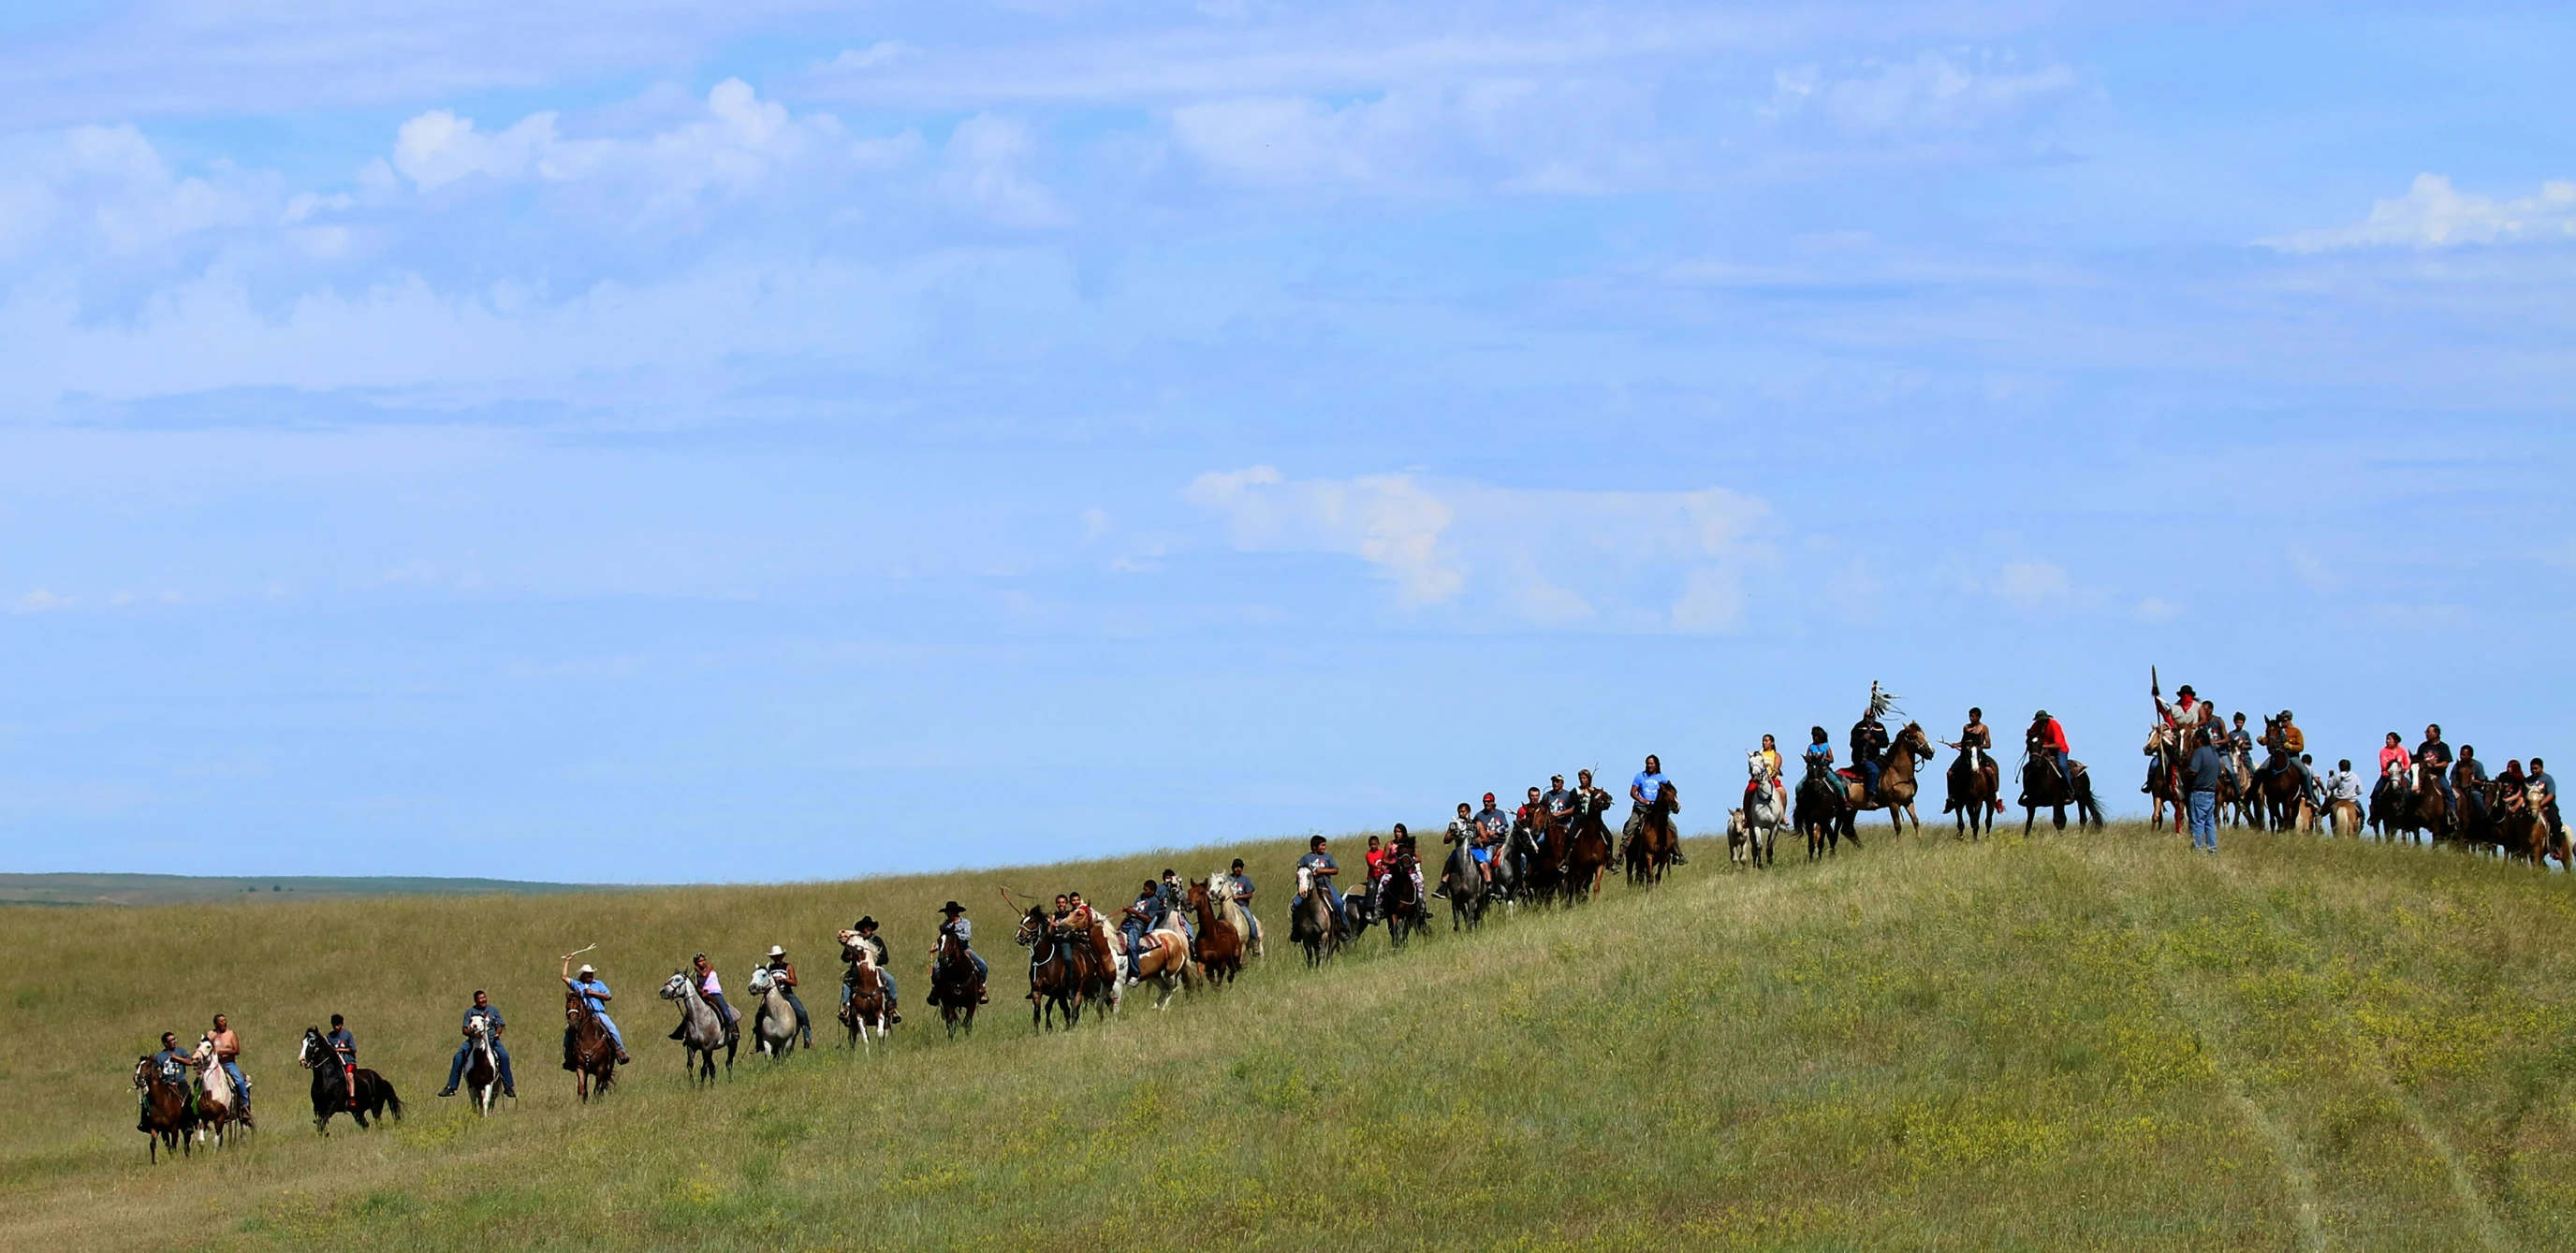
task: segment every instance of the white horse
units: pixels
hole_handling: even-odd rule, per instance
[[[231,1128],[237,1123],[249,1126],[240,1111],[239,1094],[235,1091],[229,1074],[216,1059],[212,1037],[210,1033],[201,1038],[201,1043],[190,1057],[201,1073],[202,1096],[199,1105],[199,1122],[195,1131],[196,1139],[202,1143],[210,1138],[219,1148],[227,1143]]]
[[[1209,875],[1206,886],[1209,897],[1215,908],[1218,918],[1234,928],[1236,934],[1243,939],[1243,952],[1247,959],[1261,956],[1262,938],[1250,913],[1240,902],[1230,873],[1219,871]]]
[[[468,1017],[465,1028],[470,1052],[464,1078],[470,1100],[479,1114],[488,1116],[499,1089],[499,1069],[484,1017],[478,1015]]]
[[[1752,801],[1743,809],[1729,810],[1729,852],[1733,862],[1758,868],[1774,859],[1777,831],[1787,823],[1786,809],[1778,781],[1765,754],[1758,750],[1748,754],[1748,773],[1754,784]]]
[[[759,1006],[754,1034],[755,1049],[779,1061],[793,1051],[798,1028],[794,1004],[786,997],[787,986],[783,979],[773,977],[767,966],[756,967],[747,983]]]

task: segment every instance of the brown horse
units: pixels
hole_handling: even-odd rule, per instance
[[[1957,838],[1976,840],[1991,827],[1993,816],[2000,811],[1999,792],[1999,766],[1989,750],[1977,750],[1976,764],[1972,769],[1966,752],[1946,773],[1946,807],[1956,815]]]
[[[1928,735],[1917,722],[1909,722],[1894,738],[1887,761],[1881,769],[1875,795],[1868,793],[1865,775],[1849,770],[1842,773],[1848,806],[1853,813],[1884,808],[1890,815],[1895,834],[1904,834],[1909,818],[1919,833],[1920,821],[1914,810],[1918,789],[1916,775],[1918,761],[1927,761],[1936,756]]]
[[[1678,849],[1678,838],[1672,817],[1678,810],[1677,788],[1668,782],[1659,787],[1656,798],[1640,818],[1637,833],[1627,841],[1626,872],[1631,885],[1654,885],[1660,883]]]
[[[1219,912],[1204,883],[1193,883],[1189,890],[1189,901],[1197,916],[1199,936],[1198,945],[1199,961],[1210,984],[1230,984],[1240,972],[1243,962],[1244,942],[1232,923]]]
[[[1042,906],[1031,906],[1023,918],[1014,939],[1030,951],[1029,980],[1033,1030],[1053,1031],[1056,1012],[1062,1011],[1068,1031],[1077,1024],[1091,957],[1088,944],[1057,936],[1054,923]]]
[[[2456,817],[2441,784],[2442,767],[2434,763],[2424,763],[2416,766],[2417,776],[2415,788],[2398,800],[2394,829],[2406,832],[2423,831],[2437,844],[2453,837]]]
[[[576,1099],[583,1104],[594,1094],[604,1095],[617,1081],[617,1063],[615,1041],[597,1015],[587,1008],[580,994],[568,992],[566,998],[567,1045],[566,1050],[567,1069],[576,1075]]]
[[[939,1007],[947,1033],[952,1039],[962,1030],[970,1036],[977,1007],[985,998],[984,980],[979,974],[966,943],[952,932],[943,930],[931,971],[931,989],[928,1002]]]
[[[1569,904],[1598,898],[1613,854],[1611,838],[1602,815],[1610,803],[1605,792],[1581,798],[1576,805],[1571,829],[1564,839],[1566,851],[1565,875],[1562,881],[1563,897]]]
[[[2188,757],[2194,746],[2177,727],[2160,722],[2153,730],[2144,751],[2152,760],[2145,790],[2151,797],[2150,827],[2162,827],[2167,807],[2171,807],[2173,833],[2181,834],[2187,817],[2187,802],[2182,782]]]
[[[1552,904],[1563,894],[1569,870],[1570,835],[1573,825],[1569,815],[1552,814],[1540,806],[1531,821],[1520,829],[1514,837],[1525,856],[1525,878],[1521,890],[1532,901]]]
[[[849,1035],[845,1047],[855,1048],[863,1042],[870,1044],[885,1037],[890,1021],[891,1009],[885,987],[884,972],[876,965],[874,946],[859,944],[845,946],[845,952],[854,955],[852,975],[848,998],[837,1015]]]
[[[194,1101],[186,1084],[169,1082],[160,1074],[150,1055],[138,1058],[133,1075],[133,1086],[141,1092],[138,1130],[147,1135],[147,1159],[157,1164],[157,1153],[165,1148],[177,1148],[186,1156],[192,1155],[191,1139],[199,1121]]]

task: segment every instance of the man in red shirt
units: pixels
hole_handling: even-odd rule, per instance
[[[2043,709],[2035,712],[2033,722],[2026,736],[2026,747],[2034,756],[2053,759],[2070,795],[2073,793],[2069,745],[2063,727]]]

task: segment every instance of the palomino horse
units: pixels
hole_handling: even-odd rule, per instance
[[[1903,835],[1910,820],[1917,832],[1921,824],[1914,808],[1918,789],[1916,776],[1918,761],[1930,761],[1936,756],[1928,735],[1917,722],[1909,722],[1894,737],[1887,760],[1881,768],[1875,795],[1867,791],[1866,775],[1854,770],[1843,771],[1847,805],[1852,814],[1884,808],[1890,815],[1894,834]]]
[[[984,998],[984,981],[979,975],[966,943],[954,934],[943,930],[932,968],[929,1003],[939,1007],[948,1036],[952,1039],[962,1030],[970,1037],[977,1008]]]
[[[659,991],[660,998],[677,1003],[681,1013],[681,1041],[684,1045],[684,1071],[700,1083],[711,1084],[715,1081],[715,1056],[720,1048],[724,1054],[725,1075],[728,1079],[739,1047],[738,1025],[722,1021],[723,1016],[703,994],[698,980],[685,970],[677,970]]]
[[[1165,1009],[1176,991],[1186,988],[1194,993],[1203,976],[1192,956],[1189,936],[1174,912],[1164,910],[1152,929],[1143,934],[1136,952],[1130,955],[1130,971],[1141,981],[1153,984],[1157,990],[1154,1009]],[[1204,902],[1204,888],[1194,884],[1191,893],[1194,903]],[[1203,923],[1207,916],[1204,911],[1200,915]],[[1208,938],[1203,932],[1202,943]]]
[[[2000,811],[1998,766],[1989,751],[1972,747],[1962,751],[1961,756],[1946,773],[1947,806],[1956,816],[1957,836],[1974,841],[1991,828],[1992,817]]]
[[[748,982],[749,991],[757,999],[753,1034],[756,1054],[765,1054],[773,1060],[783,1060],[793,1049],[798,1027],[794,1006],[787,996],[787,986],[782,979],[774,978],[765,966],[755,969]]]
[[[1209,982],[1230,984],[1241,971],[1245,944],[1243,935],[1236,922],[1223,909],[1206,884],[1194,883],[1189,888],[1189,902],[1198,919],[1198,961]],[[1223,876],[1211,876],[1212,882]]]
[[[1263,954],[1262,937],[1256,919],[1240,899],[1233,877],[1224,871],[1209,875],[1206,885],[1219,917],[1245,939],[1244,954],[1245,958],[1260,958]]]
[[[157,1154],[165,1148],[180,1151],[184,1157],[192,1155],[192,1137],[197,1125],[197,1113],[185,1080],[172,1082],[164,1077],[149,1055],[138,1058],[133,1075],[133,1086],[141,1093],[138,1129],[147,1135],[147,1159],[157,1164]]]
[[[1678,850],[1678,837],[1672,817],[1678,811],[1678,789],[1668,781],[1658,788],[1656,797],[1640,818],[1636,834],[1628,840],[1626,852],[1626,873],[1631,884],[1651,886],[1660,883]]]
[[[1473,930],[1479,926],[1486,906],[1489,885],[1470,845],[1462,842],[1454,847],[1444,862],[1441,883],[1452,910],[1453,933],[1463,929]]]
[[[1334,957],[1344,940],[1343,927],[1327,896],[1324,882],[1309,867],[1301,865],[1296,870],[1296,906],[1292,913],[1292,942],[1302,945],[1309,969],[1313,968]]]
[[[2079,830],[2089,825],[2098,829],[2107,825],[2093,793],[2088,773],[2082,762],[2070,762],[2071,780],[2061,777],[2053,753],[2044,758],[2036,755],[2026,756],[2020,771],[2022,790],[2019,802],[2026,810],[2025,836],[2032,830],[2037,808],[2052,808],[2054,828],[2062,831],[2066,825],[2066,807],[2071,804],[2077,808],[2077,825]]]
[[[312,1072],[311,1098],[317,1131],[327,1135],[329,1119],[339,1114],[348,1113],[361,1128],[369,1127],[371,1117],[381,1120],[387,1111],[397,1120],[403,1115],[403,1105],[394,1088],[375,1071],[361,1067],[344,1073],[344,1067],[318,1027],[308,1027],[299,1050],[298,1063]]]
[[[255,1126],[238,1093],[234,1089],[230,1075],[216,1059],[213,1040],[210,1033],[201,1037],[201,1042],[190,1057],[202,1076],[202,1088],[198,1102],[198,1136],[202,1139],[210,1135],[217,1147],[224,1146],[235,1129],[250,1130]]]
[[[1597,898],[1606,879],[1607,868],[1613,856],[1613,846],[1603,815],[1610,802],[1605,793],[1587,796],[1577,801],[1572,828],[1565,838],[1566,858],[1562,892],[1567,903],[1578,903]]]
[[[839,1010],[839,1020],[848,1032],[846,1047],[857,1048],[863,1041],[872,1048],[874,1042],[885,1039],[891,1013],[883,970],[876,963],[873,944],[849,944],[844,950],[854,955],[850,995]],[[971,975],[971,963],[965,963]],[[971,999],[967,1009],[971,1015]]]
[[[591,1095],[605,1093],[616,1083],[618,1066],[616,1041],[598,1014],[587,1007],[581,994],[568,991],[566,995],[566,1068],[575,1074],[577,1100],[585,1104]]]
[[[488,1117],[499,1089],[499,1070],[485,1016],[469,1016],[465,1023],[469,1059],[462,1077],[469,1100],[479,1115]]]
[[[1858,848],[1861,844],[1849,805],[1849,791],[1841,777],[1826,770],[1820,757],[1807,757],[1807,771],[1795,797],[1794,826],[1807,839],[1809,862],[1837,854],[1839,842],[1847,838]]]
[[[1788,823],[1785,789],[1772,768],[1769,755],[1759,750],[1748,753],[1748,783],[1742,808],[1729,811],[1729,852],[1732,862],[1757,869],[1776,860],[1776,832]]]

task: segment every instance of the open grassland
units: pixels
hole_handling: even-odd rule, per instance
[[[302,1247],[1019,1248],[1065,1239],[1159,1248],[2459,1248],[2576,1248],[2576,882],[2451,852],[2230,832],[2222,859],[2191,856],[2179,838],[2129,828],[1962,845],[1943,837],[1872,841],[1828,864],[1740,874],[1705,840],[1673,883],[1649,893],[1614,884],[1600,903],[1387,953],[1382,935],[1325,972],[1302,971],[1275,926],[1271,958],[1234,990],[1053,1038],[1031,1036],[994,884],[1118,897],[1166,862],[1199,874],[1232,849],[986,875],[558,897],[0,913],[8,952],[1,1045],[0,1227],[12,1248]],[[996,1002],[972,1042],[947,1043],[916,1008],[890,1051],[747,1062],[714,1091],[687,1091],[654,984],[697,947],[717,955],[730,986],[767,943],[787,942],[828,1006],[829,932],[866,910],[889,922],[913,1005],[934,908],[950,894],[974,906],[998,974]],[[151,1033],[229,1007],[249,1035],[267,1130],[221,1157],[147,1168],[125,1073]],[[579,1109],[554,1061],[553,955],[594,940],[640,1062],[611,1099]],[[366,1055],[414,1104],[394,1130],[315,1137],[288,1049],[335,1007],[351,1014]],[[467,991],[490,987],[516,1023],[523,1101],[486,1121],[433,1098]],[[1245,848],[1276,920],[1288,845]]]

